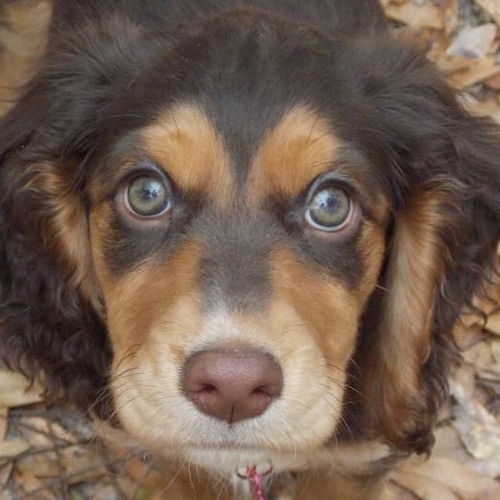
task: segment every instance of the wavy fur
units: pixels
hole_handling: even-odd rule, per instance
[[[144,95],[144,85],[152,87],[165,79],[160,61],[175,75],[162,99],[175,99],[178,84],[189,90],[196,83],[197,51],[227,45],[238,47],[256,24],[266,34],[277,27],[297,38],[296,21],[304,22],[302,2],[294,2],[287,20],[282,19],[283,2],[257,2],[259,9],[218,15],[219,24],[227,23],[230,42],[203,38],[201,19],[218,14],[218,8],[210,2],[150,2],[142,12],[143,1],[86,2],[85,11],[76,9],[74,1],[56,1],[49,49],[39,72],[26,88],[18,103],[0,122],[0,349],[7,366],[25,373],[31,379],[42,377],[49,396],[67,399],[104,417],[111,415],[113,403],[109,390],[112,349],[107,330],[106,306],[91,260],[88,223],[92,175],[124,134],[147,123],[160,97]],[[390,219],[386,233],[386,256],[378,282],[362,317],[357,347],[350,368],[343,413],[346,428],[338,430],[338,437],[381,438],[397,451],[429,453],[438,410],[447,394],[446,376],[456,352],[451,331],[461,313],[470,309],[473,295],[482,293],[484,284],[493,276],[500,229],[500,130],[491,120],[470,116],[458,102],[457,95],[411,43],[386,33],[381,14],[374,2],[337,2],[355,21],[340,26],[331,8],[313,32],[302,32],[312,54],[326,53],[338,79],[330,82],[335,91],[330,95],[309,96],[323,103],[322,111],[333,116],[342,139],[356,144],[380,175],[390,202]],[[192,66],[164,55],[191,36],[199,36],[200,44],[192,47]],[[330,78],[328,73],[312,75],[296,68],[294,83],[303,90],[312,78]],[[291,85],[264,81],[262,89],[293,96]],[[307,22],[318,22],[327,3],[316,1]],[[171,4],[172,22],[164,24],[164,4]],[[267,51],[276,42],[271,36],[258,50]],[[265,14],[260,9],[274,9],[281,15]],[[187,20],[181,29],[173,27],[179,19]],[[336,51],[323,47],[327,40]],[[354,33],[345,38],[346,27]],[[237,2],[222,2],[230,7]]]

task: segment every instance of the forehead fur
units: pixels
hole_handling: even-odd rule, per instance
[[[255,202],[271,194],[277,194],[281,196],[294,197],[304,189],[319,175],[330,168],[338,150],[339,142],[327,121],[316,113],[304,107],[296,107],[284,115],[277,125],[264,137],[258,149],[253,164],[248,195],[251,201]]]
[[[225,148],[212,123],[205,113],[197,106],[186,104],[179,104],[162,113],[155,122],[143,130],[142,137],[148,155],[166,170],[181,191],[204,191],[210,193],[216,193],[217,204],[222,206],[229,199],[232,187],[232,177]]]
[[[208,115],[200,107],[190,104],[179,104],[160,114],[156,121],[142,130],[141,138],[146,154],[162,167],[181,191],[207,193],[214,199],[219,207],[227,206],[233,194],[237,191],[245,190],[247,203],[253,207],[269,196],[276,195],[292,198],[302,192],[317,176],[330,169],[341,144],[327,120],[306,107],[295,107],[285,113],[277,123],[255,144],[251,145],[256,154],[246,159],[248,174],[243,186],[237,186],[238,177],[235,170],[241,166],[241,161],[224,134],[218,131]]]

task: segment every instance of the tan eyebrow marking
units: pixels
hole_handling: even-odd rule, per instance
[[[156,122],[144,129],[141,134],[148,153],[168,174],[181,189],[207,192],[220,207],[228,206],[231,200],[234,187],[229,157],[221,139],[207,115],[198,107],[186,104],[179,104],[161,114]]]
[[[316,113],[304,107],[298,107],[293,109],[283,117],[281,121],[263,138],[254,159],[248,187],[247,196],[249,205],[254,206],[260,203],[263,198],[272,193],[288,196],[293,196],[299,193],[312,182],[314,178],[326,171],[335,158],[341,144],[327,121]]]

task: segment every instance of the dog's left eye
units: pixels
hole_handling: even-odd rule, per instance
[[[317,191],[311,199],[304,215],[305,221],[308,225],[317,230],[331,232],[338,231],[347,225],[351,219],[353,209],[351,199],[345,191],[336,187],[328,187]]]
[[[166,213],[171,209],[171,198],[169,190],[163,181],[154,176],[147,175],[143,175],[134,178],[128,185],[126,192],[126,203],[127,207],[134,215],[145,218],[157,217]]]

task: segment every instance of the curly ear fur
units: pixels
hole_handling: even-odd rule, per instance
[[[42,373],[47,392],[53,396],[71,395],[72,400],[84,407],[96,399],[97,391],[106,389],[110,351],[104,326],[91,304],[97,302],[90,273],[91,265],[86,251],[88,247],[85,220],[79,198],[63,186],[65,180],[59,177],[54,166],[49,164],[34,164],[25,169],[22,175],[18,170],[2,176],[1,183],[2,190],[0,236],[1,244],[0,253],[3,264],[0,274],[0,328],[2,332],[0,343],[3,356],[9,367],[20,370],[32,379]]]
[[[362,328],[359,348],[355,358],[359,367],[353,377],[361,385],[364,396],[362,425],[369,434],[381,436],[396,448],[409,451],[428,452],[433,442],[432,430],[439,407],[447,393],[447,375],[451,360],[457,355],[451,332],[454,324],[465,308],[470,308],[473,295],[481,293],[482,286],[495,272],[496,250],[500,234],[500,129],[488,120],[472,117],[461,108],[452,92],[424,59],[409,47],[404,50],[387,47],[383,64],[391,64],[367,84],[370,89],[368,114],[370,123],[378,123],[377,130],[366,134],[371,148],[392,165],[393,176],[394,223],[388,235],[388,253],[386,265],[380,280],[380,288],[371,299]]]
[[[99,128],[112,112],[110,108],[140,71],[139,65],[148,63],[142,52],[151,54],[155,51],[144,51],[142,45],[153,43],[142,39],[139,28],[123,20],[112,19],[97,28],[91,24],[65,38],[64,46],[55,46],[48,55],[41,71],[29,85],[24,96],[13,110],[3,118],[0,142],[0,298],[0,350],[7,365],[24,373],[31,379],[42,376],[48,395],[53,397],[66,396],[86,410],[90,407],[102,416],[109,414],[109,399],[106,395],[112,353],[107,336],[99,290],[94,279],[88,241],[86,187],[87,161],[101,134]]]
[[[346,87],[355,95],[348,102],[354,136],[362,129],[362,146],[374,165],[391,172],[387,187],[393,202],[393,224],[387,236],[388,255],[378,290],[372,297],[362,323],[351,383],[355,389],[348,399],[361,392],[359,425],[369,437],[381,436],[395,448],[420,452],[429,451],[438,407],[446,392],[446,372],[454,348],[450,331],[462,308],[467,305],[492,270],[500,231],[500,138],[498,126],[469,116],[457,103],[454,95],[419,54],[408,47],[382,38],[365,42],[349,41],[349,49],[338,55]],[[91,160],[107,140],[113,140],[115,117],[122,124],[127,111],[123,98],[131,95],[137,77],[148,69],[148,63],[165,49],[162,40],[142,36],[141,29],[129,22],[113,19],[100,22],[98,30],[90,24],[68,36],[48,54],[44,66],[16,107],[2,120],[0,143],[0,319],[0,350],[9,365],[34,378],[42,371],[49,394],[66,394],[86,409],[108,385],[111,350],[88,251],[86,181]]]

